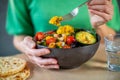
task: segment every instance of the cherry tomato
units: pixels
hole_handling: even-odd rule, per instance
[[[68,36],[66,40],[66,42],[69,46],[70,45],[74,42],[75,42],[75,40],[74,36]]]
[[[46,40],[46,44],[49,45],[51,43],[55,43],[56,42],[56,38],[52,37],[52,38]]]
[[[45,36],[43,32],[37,32],[35,36],[35,39],[38,41],[42,40]]]

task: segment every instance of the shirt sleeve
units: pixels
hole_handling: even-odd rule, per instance
[[[29,10],[28,10],[26,2],[25,1],[27,0],[9,0],[8,7],[7,17],[6,24],[6,28],[7,32],[11,35],[31,35],[32,36],[34,32],[34,30],[29,14]]]
[[[118,5],[117,0],[112,0],[112,1],[114,8],[114,12],[112,20],[110,20],[107,24],[107,25],[116,31],[120,31],[120,16],[119,9]]]

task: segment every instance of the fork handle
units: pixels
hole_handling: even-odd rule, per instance
[[[86,1],[78,6],[78,8],[79,8],[88,2],[93,1],[91,0],[86,0]]]

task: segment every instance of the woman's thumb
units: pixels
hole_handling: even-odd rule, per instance
[[[32,37],[28,36],[24,38],[24,42],[26,45],[27,46],[30,48],[35,48],[36,47],[36,43],[34,42]]]

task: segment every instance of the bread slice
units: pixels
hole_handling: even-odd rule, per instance
[[[23,70],[18,73],[16,73],[16,74],[5,77],[1,77],[0,80],[26,80],[30,75],[30,69],[26,66]]]
[[[22,59],[13,57],[0,57],[0,77],[3,77],[15,74],[21,71],[25,68],[26,64],[26,61]]]

